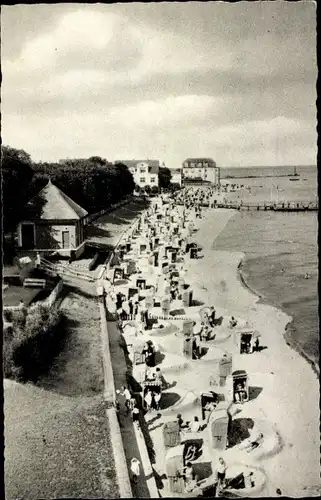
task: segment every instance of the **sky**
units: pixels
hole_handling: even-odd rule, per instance
[[[62,158],[83,158],[96,155],[112,161],[119,159],[160,159],[169,167],[178,168],[187,157],[212,157],[219,166],[307,165],[316,164],[317,145],[316,122],[316,8],[314,2],[296,2],[271,1],[252,3],[197,2],[179,3],[82,4],[26,5],[3,6],[1,18],[2,106],[2,143],[26,150],[35,161],[55,161]]]

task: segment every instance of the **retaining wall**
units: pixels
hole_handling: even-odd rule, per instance
[[[110,418],[111,434],[113,437],[112,444],[113,448],[118,482],[120,490],[120,496],[123,498],[132,496],[128,469],[123,445],[118,421],[115,408],[111,403],[115,401],[116,395],[111,357],[109,347],[109,339],[107,321],[109,313],[105,305],[104,296],[99,298],[100,304],[102,343],[104,368],[105,386],[105,399],[109,407],[107,411],[108,418]],[[151,498],[159,497],[158,491],[144,436],[141,430],[135,428],[135,434],[138,446],[142,459],[142,465],[149,493]],[[122,233],[114,247],[115,251],[126,234],[137,222],[137,217]],[[110,263],[114,253],[113,252],[104,266],[100,278],[101,279],[105,273],[110,267]]]

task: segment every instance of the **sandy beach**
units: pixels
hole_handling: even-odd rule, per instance
[[[243,253],[229,252],[216,252],[211,249],[213,243],[233,215],[232,211],[218,210],[214,211],[208,210],[198,224],[199,230],[196,234],[196,240],[203,249],[203,259],[187,261],[188,276],[198,300],[203,300],[206,304],[215,306],[219,315],[240,317],[250,322],[261,334],[261,345],[268,347],[262,351],[248,356],[238,356],[237,368],[243,367],[248,373],[250,384],[262,388],[261,394],[242,409],[242,416],[248,416],[255,420],[264,418],[276,426],[282,441],[282,450],[274,456],[264,460],[264,466],[268,479],[264,495],[275,496],[276,489],[280,488],[283,495],[298,497],[313,494],[310,488],[315,486],[315,494],[318,494],[319,476],[319,388],[318,381],[309,363],[287,344],[284,337],[285,329],[291,318],[278,309],[258,302],[260,299],[243,286],[238,276],[237,268],[243,257]]]
[[[181,333],[183,321],[167,319],[165,329],[140,335],[140,343],[152,338],[159,355],[159,365],[169,386],[162,393],[161,413],[152,411],[145,416],[155,453],[155,469],[160,477],[165,477],[165,453],[163,437],[163,424],[175,419],[179,412],[187,422],[193,420],[200,410],[200,394],[210,388],[215,361],[225,352],[232,354],[233,371],[243,370],[247,371],[250,393],[249,402],[233,410],[233,420],[236,426],[247,423],[264,433],[264,443],[259,450],[249,453],[243,450],[240,435],[237,443],[220,452],[231,471],[239,466],[259,471],[262,476],[261,486],[250,495],[276,497],[280,489],[282,496],[300,497],[320,494],[319,463],[319,448],[320,442],[318,429],[319,417],[318,404],[319,392],[318,381],[309,363],[287,344],[284,334],[287,325],[292,319],[279,309],[259,302],[259,297],[249,290],[240,279],[238,268],[245,255],[241,252],[213,251],[213,243],[236,212],[222,209],[204,209],[202,219],[194,219],[196,231],[193,236],[201,250],[198,259],[190,259],[187,254],[179,266],[185,268],[185,280],[193,291],[193,305],[184,308],[178,303],[172,303],[171,310],[182,310],[185,316],[199,321],[201,307],[215,305],[216,317],[223,317],[222,326],[215,326],[216,338],[202,344],[207,353],[199,360],[187,360],[183,354]],[[235,343],[235,336],[227,325],[231,316],[237,318],[239,325],[247,323],[260,334],[261,351],[241,355]],[[199,466],[204,469],[205,463],[211,464],[212,471],[218,456],[205,445],[199,464],[195,461],[195,467]],[[142,380],[144,365],[133,366],[133,374],[137,381]],[[127,343],[134,341],[129,326],[124,332]],[[166,479],[163,486],[162,496],[170,494]],[[198,437],[207,441],[207,429],[198,433]],[[150,311],[152,315],[161,315],[160,308],[156,307]]]

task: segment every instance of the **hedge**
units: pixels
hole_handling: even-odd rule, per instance
[[[52,309],[48,305],[38,303],[32,306],[28,309],[24,308],[12,312],[11,316],[12,328],[7,328],[4,332],[3,355],[4,377],[8,378],[12,378],[19,381],[37,381],[38,378],[49,370],[55,357],[59,353],[65,334],[65,328],[64,317],[60,310]]]

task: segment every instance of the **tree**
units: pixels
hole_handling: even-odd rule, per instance
[[[3,206],[3,229],[5,233],[11,233],[12,244],[14,241],[14,236],[17,225],[21,219],[25,218],[25,207],[28,199],[30,182],[33,176],[32,163],[30,156],[24,150],[20,150],[6,146],[1,146],[2,160],[2,184]]]
[[[171,180],[172,175],[170,169],[166,167],[160,167],[159,170],[159,187],[162,188],[166,189],[169,187]]]
[[[38,164],[34,167],[38,174],[48,175],[54,184],[58,187],[77,203],[84,208],[90,213],[94,213],[109,207],[111,204],[116,203],[123,198],[133,192],[134,188],[134,183],[132,175],[126,166],[120,163],[114,165],[99,157],[92,157],[88,159],[68,159],[62,163],[54,164]]]
[[[172,191],[176,191],[181,189],[181,187],[179,183],[170,183],[170,186],[169,186]]]

